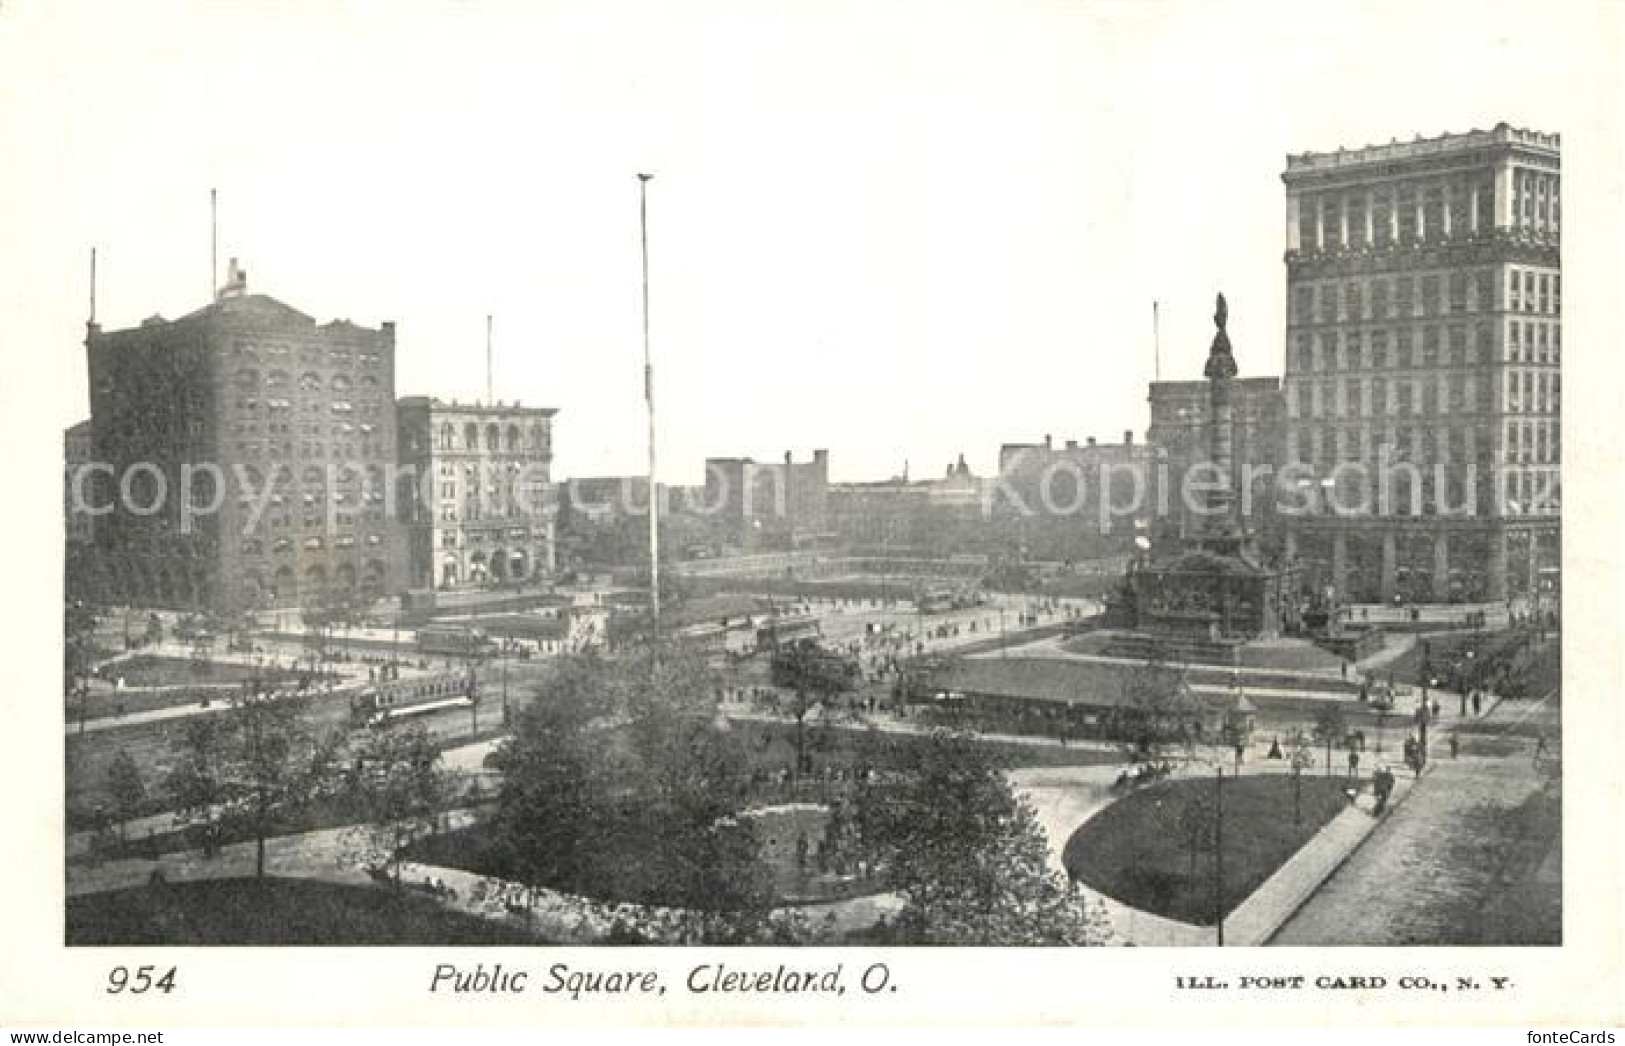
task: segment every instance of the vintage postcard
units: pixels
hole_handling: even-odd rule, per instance
[[[844,1023],[1589,1025],[1620,1022],[1618,533],[1622,9],[1614,4],[795,3],[54,3],[0,2],[0,187],[5,188],[6,422],[21,465],[4,624],[11,744],[1,1024],[36,1026]]]

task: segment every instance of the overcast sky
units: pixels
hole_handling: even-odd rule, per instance
[[[252,286],[318,318],[398,322],[397,392],[469,399],[484,394],[484,315],[495,314],[497,397],[557,407],[558,476],[637,472],[643,468],[636,171],[649,171],[653,336],[660,396],[663,479],[697,483],[705,455],[771,457],[828,447],[837,479],[936,474],[959,452],[986,474],[1003,441],[1144,435],[1154,299],[1162,300],[1162,376],[1198,377],[1218,289],[1229,297],[1231,337],[1244,375],[1282,369],[1284,202],[1279,177],[1287,154],[1511,124],[1564,133],[1565,169],[1588,149],[1587,132],[1616,116],[1620,60],[1618,7],[1554,3],[1287,5],[1047,2],[429,3],[79,3],[6,0],[0,7],[0,264],[8,356],[45,361],[45,394],[62,425],[87,414],[82,339],[91,244],[100,246],[100,320],[110,329],[197,309],[209,292],[209,188],[220,189],[220,257],[241,256]]]

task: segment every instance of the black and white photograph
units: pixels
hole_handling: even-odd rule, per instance
[[[1617,795],[1619,779],[1565,775],[1565,747],[1619,743],[1611,603],[1574,595],[1618,558],[1573,544],[1620,531],[1602,517],[1565,543],[1565,485],[1603,484],[1619,465],[1617,350],[1596,318],[1570,332],[1572,428],[1564,430],[1565,316],[1617,312],[1619,188],[1621,9],[1612,4],[795,3],[41,3],[0,2],[0,129],[8,351],[29,360],[5,407],[42,459],[50,532],[13,541],[7,631],[39,673],[11,696],[49,729],[11,735],[35,770],[16,774],[47,834],[7,860],[40,865],[53,948],[134,965],[175,949],[389,948],[430,949],[433,993],[501,991],[530,954],[532,990],[570,995],[646,991],[622,961],[556,966],[535,948],[676,947],[659,993],[863,994],[896,949],[1189,949],[1267,949],[1275,966],[1334,947],[1574,954],[1576,929],[1617,933],[1618,906],[1575,891],[1576,860],[1618,842],[1618,824],[1565,817],[1565,790]],[[1591,632],[1593,674],[1575,694],[1573,623]]]

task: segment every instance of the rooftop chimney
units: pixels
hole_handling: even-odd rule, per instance
[[[229,260],[226,281],[217,294],[219,298],[236,297],[244,295],[247,289],[247,273],[240,265],[238,259],[234,257]]]
[[[1096,438],[1091,436],[1087,438],[1087,447],[1096,447]]]
[[[1052,446],[1052,438],[1050,434],[1046,434],[1044,438],[1044,445],[1046,449],[1050,449]]]
[[[1124,439],[1123,441],[1125,445],[1133,445],[1134,439],[1134,435],[1132,430],[1124,430]]]

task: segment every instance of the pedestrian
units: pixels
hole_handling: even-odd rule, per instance
[[[1481,700],[1482,696],[1481,691],[1475,689],[1472,694],[1471,698],[1473,713],[1475,717],[1479,716],[1481,712]]]
[[[1351,747],[1347,756],[1348,769],[1350,778],[1356,778],[1358,775],[1358,769],[1360,758],[1359,753]]]
[[[1279,742],[1278,736],[1272,739],[1272,743],[1267,756],[1268,759],[1277,760],[1284,758]]]
[[[1441,707],[1436,697],[1435,697],[1431,706],[1431,717],[1435,722],[1438,720],[1441,713]]]
[[[1459,753],[1459,737],[1453,732],[1449,738],[1449,744],[1451,756],[1453,759],[1458,757]]]
[[[1546,734],[1542,731],[1537,735],[1533,758],[1537,764],[1541,757],[1546,752],[1547,744]]]
[[[1340,664],[1341,673],[1341,677],[1345,682],[1348,677],[1348,662],[1343,660]]]

